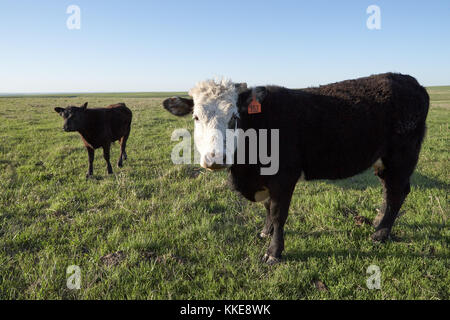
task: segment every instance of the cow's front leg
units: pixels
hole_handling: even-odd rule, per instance
[[[271,202],[270,198],[264,202],[264,206],[266,209],[266,215],[265,224],[263,230],[257,235],[262,239],[269,237],[273,234],[273,226],[272,219],[270,215],[270,206]]]
[[[281,190],[278,192],[271,193],[270,210],[270,215],[273,226],[273,233],[271,241],[268,249],[262,260],[268,264],[275,264],[281,261],[281,256],[282,252],[284,249],[284,225],[288,216],[288,212],[292,195],[295,185],[294,185]]]
[[[103,155],[105,160],[107,164],[107,170],[108,174],[112,174],[113,172],[112,167],[110,161],[110,144],[105,144],[103,147]]]
[[[88,153],[88,159],[89,163],[88,167],[88,171],[86,175],[86,179],[87,179],[93,176],[93,166],[95,150],[94,149],[90,147],[86,147],[86,149]]]

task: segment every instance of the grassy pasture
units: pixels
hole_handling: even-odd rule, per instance
[[[393,231],[394,239],[384,244],[373,243],[369,238],[374,229],[364,219],[372,220],[381,201],[381,186],[371,171],[340,181],[298,182],[286,226],[286,244],[283,263],[270,267],[258,262],[269,244],[255,237],[262,227],[265,213],[262,205],[248,202],[230,190],[226,183],[226,172],[211,174],[195,166],[171,164],[170,153],[175,143],[169,139],[174,128],[193,128],[190,117],[179,119],[168,114],[160,105],[165,93],[147,93],[29,96],[0,98],[0,299],[450,299],[450,230],[448,225],[450,180],[450,87],[429,87],[432,102],[428,120],[428,131],[417,170],[412,179],[412,190]],[[92,108],[124,101],[135,114],[128,146],[129,160],[109,177],[100,149],[96,154],[94,178],[86,181],[87,155],[77,133],[63,133],[61,119],[53,110],[54,106],[79,105],[87,100]],[[81,290],[69,290],[66,286],[66,267],[77,264],[81,269]],[[366,285],[368,265],[377,264],[381,270],[381,290],[369,290]],[[113,161],[117,160],[119,149],[116,143],[112,149]],[[327,287],[319,290],[316,285],[320,281]]]

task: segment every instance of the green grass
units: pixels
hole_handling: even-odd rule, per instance
[[[264,219],[264,206],[246,201],[230,190],[226,183],[226,173],[208,173],[194,166],[176,166],[171,163],[170,152],[175,143],[169,139],[174,128],[193,127],[190,118],[177,119],[161,108],[162,94],[110,94],[29,96],[0,98],[0,299],[363,299],[450,299],[449,247],[450,233],[448,225],[450,169],[449,156],[450,87],[430,88],[432,104],[428,119],[428,132],[417,169],[412,179],[412,190],[393,231],[394,240],[378,245],[369,239],[373,229],[369,224],[357,225],[353,216],[363,216],[372,220],[381,201],[381,187],[371,171],[343,181],[298,182],[286,227],[286,244],[283,263],[271,267],[258,262],[269,244],[256,238]],[[94,179],[86,181],[87,155],[77,134],[62,132],[62,120],[53,110],[54,106],[78,105],[87,101],[92,108],[123,101],[132,109],[134,116],[128,147],[129,159],[123,168],[108,177],[101,152],[97,151],[94,166]],[[80,265],[82,277],[81,290],[69,290],[66,286],[66,268],[70,265]],[[366,268],[372,264],[379,265],[382,275],[382,290],[368,290]],[[116,261],[100,258],[121,250]],[[313,282],[321,280],[328,290],[317,290]],[[119,150],[117,144],[112,149],[113,159],[117,160]]]

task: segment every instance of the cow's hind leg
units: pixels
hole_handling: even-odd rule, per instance
[[[128,133],[120,139],[120,156],[117,165],[118,167],[122,167],[123,165],[123,161],[127,159],[126,146],[127,141],[128,137]]]
[[[400,178],[396,177],[394,178],[388,177],[383,181],[384,195],[384,202],[380,212],[376,219],[375,224],[377,225],[375,233],[372,235],[372,239],[376,241],[385,241],[389,237],[393,225],[397,217],[399,211],[403,203],[410,191],[410,187],[409,178]]]
[[[266,215],[265,224],[263,229],[258,235],[261,239],[269,237],[273,234],[273,225],[272,220],[270,214],[270,208],[271,202],[270,198],[264,202],[264,206],[266,209]]]
[[[417,141],[403,137],[396,137],[399,141],[395,144],[395,140],[390,152],[387,156],[382,158],[384,168],[377,173],[383,185],[383,196],[384,198],[382,207],[374,222],[376,229],[375,233],[371,236],[374,241],[385,241],[389,236],[393,225],[398,215],[399,210],[410,191],[410,178],[417,163],[421,142],[421,138]]]

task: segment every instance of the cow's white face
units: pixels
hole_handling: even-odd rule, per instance
[[[200,163],[202,167],[213,170],[224,168],[227,166],[226,161],[226,154],[233,156],[235,149],[235,144],[229,144],[228,148],[233,150],[227,150],[227,145],[226,141],[227,135],[226,129],[233,129],[238,115],[237,103],[238,95],[238,90],[235,85],[230,81],[225,80],[219,81],[208,80],[197,84],[189,93],[193,98],[194,103],[193,112],[193,118],[195,123],[194,134],[194,138],[197,149],[200,154]]]

